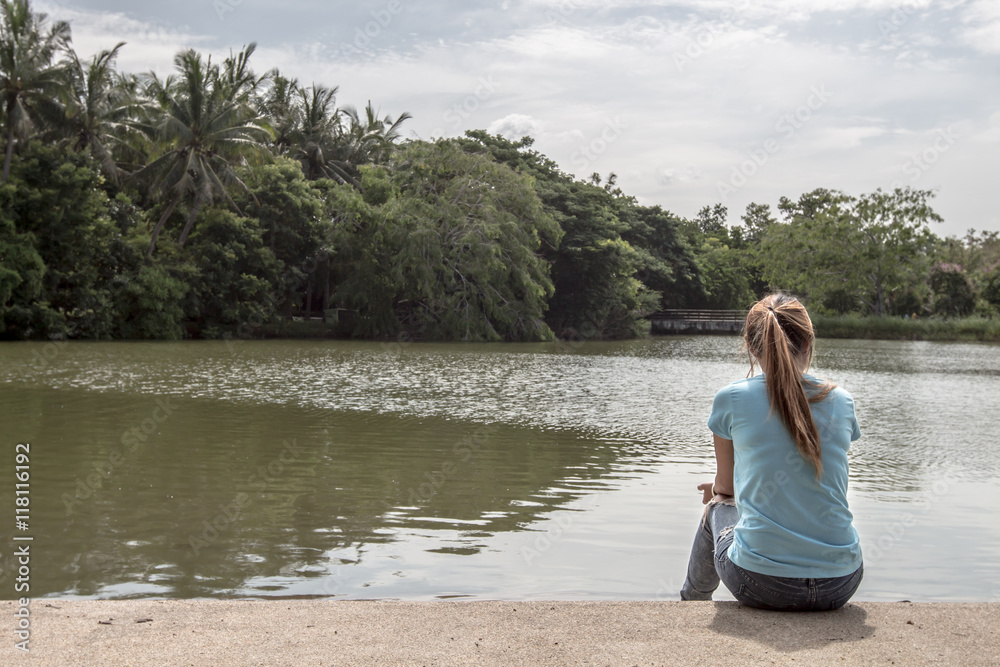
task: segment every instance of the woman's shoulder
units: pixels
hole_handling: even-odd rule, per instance
[[[827,398],[833,400],[838,403],[849,404],[853,404],[853,396],[847,389],[840,385],[834,384],[833,388],[831,389]],[[807,373],[803,375],[807,382],[816,387],[821,388],[833,383],[826,379],[817,377]]]
[[[761,374],[752,377],[735,380],[720,388],[717,393],[735,393],[751,391],[757,387],[764,387],[764,376]]]

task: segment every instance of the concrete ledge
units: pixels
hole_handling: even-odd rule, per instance
[[[837,612],[806,614],[763,612],[729,602],[408,602],[311,600],[269,601],[66,601],[41,599],[32,601],[30,655],[14,649],[13,601],[0,602],[3,624],[0,663],[44,665],[363,665],[375,664],[472,665],[727,665],[772,664],[830,665],[1000,664],[1000,604],[852,603]]]

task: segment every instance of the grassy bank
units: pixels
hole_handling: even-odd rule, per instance
[[[976,317],[949,319],[884,317],[847,315],[843,316],[832,316],[814,315],[812,319],[818,337],[893,340],[966,341],[987,341],[1000,342],[1000,319],[987,319]]]
[[[1000,318],[988,319],[976,317],[950,319],[928,318],[906,319],[895,317],[883,317],[847,315],[839,316],[826,316],[817,314],[811,316],[818,338],[842,338],[884,340],[969,341],[1000,342]],[[327,324],[317,318],[309,321],[295,320],[286,320],[280,323],[269,323],[254,330],[252,337],[296,339],[328,339],[349,337],[335,324]]]

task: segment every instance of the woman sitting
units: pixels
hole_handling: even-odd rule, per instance
[[[798,299],[775,293],[754,304],[747,317],[744,331],[745,345],[752,364],[747,378],[728,385],[716,393],[708,425],[714,434],[717,473],[714,484],[699,484],[707,508],[694,542],[681,595],[683,600],[710,600],[721,579],[737,600],[748,606],[776,610],[832,610],[842,607],[856,591],[863,576],[862,553],[847,501],[849,445],[861,435],[849,392],[807,373],[813,355],[814,333],[809,315]],[[753,376],[755,363],[759,363],[763,373]]]

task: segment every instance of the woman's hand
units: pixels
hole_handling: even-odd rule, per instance
[[[732,498],[731,493],[726,493],[718,489],[715,483],[704,483],[697,486],[698,490],[702,491],[703,495],[703,504],[707,504],[714,499],[722,501]]]
[[[713,488],[715,483],[702,483],[697,486],[698,490],[703,492],[703,504],[707,504],[711,501],[714,496]]]

